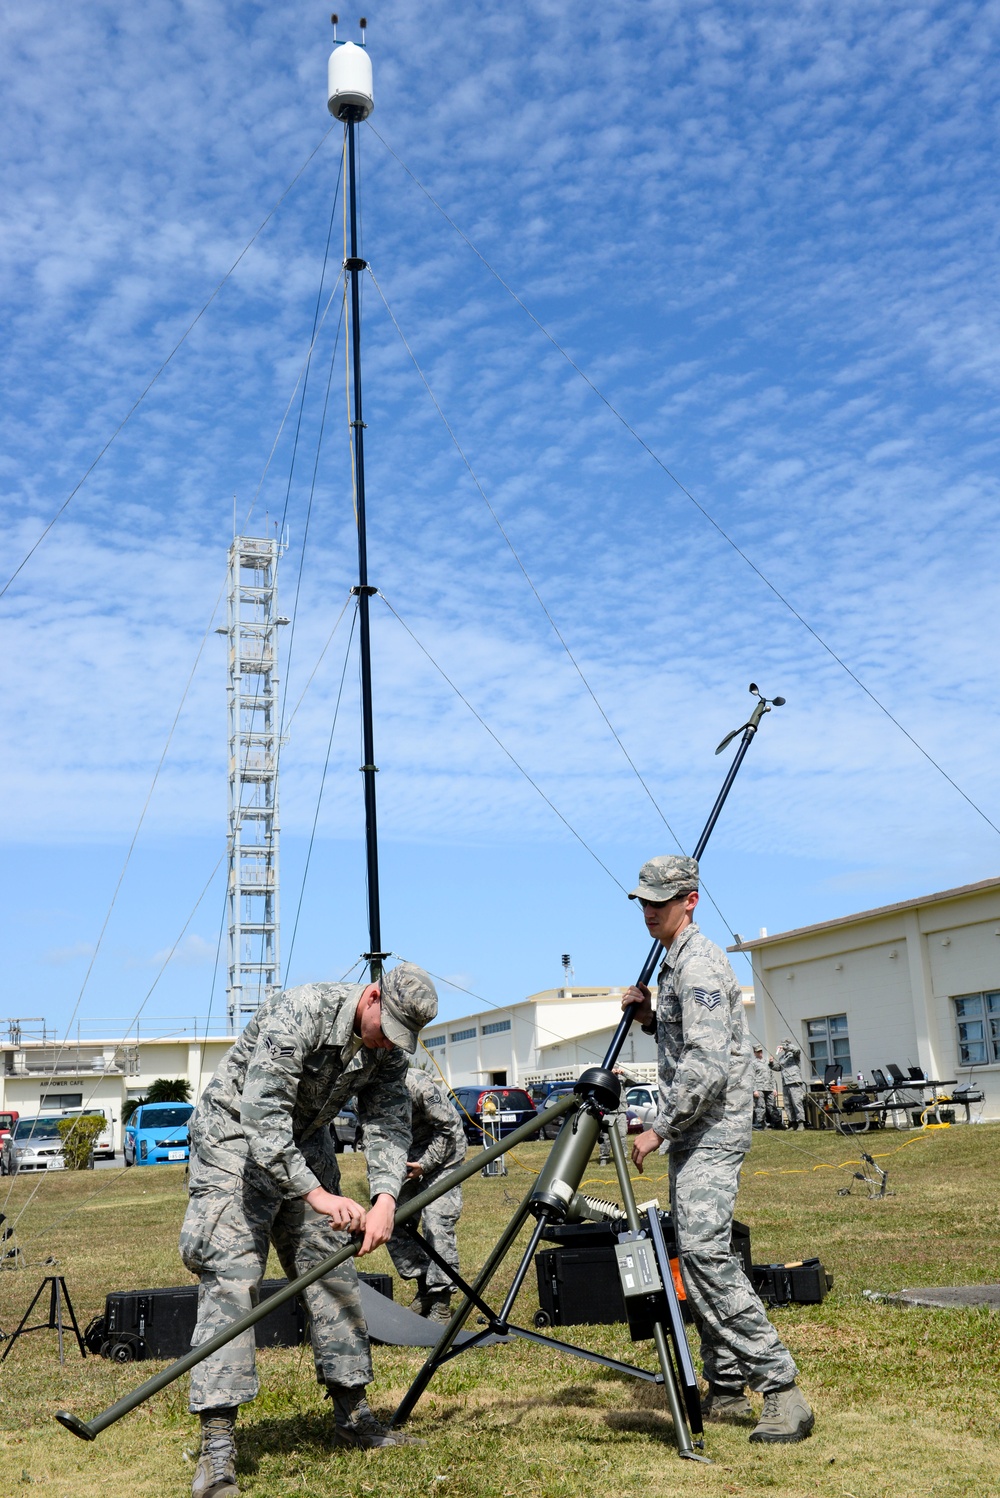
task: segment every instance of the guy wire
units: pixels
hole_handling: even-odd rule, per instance
[[[272,207],[226,273],[168,354],[57,511],[0,590],[1,599],[23,568],[42,543],[168,366],[210,306],[323,145],[334,128],[332,123]]]
[[[470,461],[458,439],[411,348],[370,265],[368,272],[398,335],[426,391],[487,509],[551,628],[636,777],[682,854],[683,846],[603,707],[545,603],[512,542]]]
[[[721,538],[742,560],[772,594],[808,632],[820,646],[929,763],[994,831],[1000,834],[1000,828],[908,730],[791,602],[672,471],[595,382],[561,345],[446,211],[368,119],[368,128],[449,225],[546,339],[643,450],[709,523]]]
[[[352,619],[327,747],[302,878],[299,893],[292,933],[285,965],[286,979],[289,973],[311,859],[328,769],[350,655],[357,616],[356,606]]]
[[[217,861],[167,954],[159,968],[139,1007],[127,1025],[126,1036],[136,1027],[144,1009],[169,964],[225,859],[226,855],[225,849]],[[13,1220],[12,1226],[16,1227],[48,1176],[49,1172],[40,1172],[33,1189]],[[101,1079],[95,1078],[93,1088],[85,1106],[89,1106]],[[4,1203],[5,1208],[17,1177],[13,1175]]]
[[[374,272],[369,264],[368,272],[390,319],[424,387],[476,488],[544,615],[640,784],[682,854],[686,851],[680,839],[668,820],[612,723],[535,585],[498,515],[432,388],[390,306]],[[710,890],[702,880],[700,888],[715,910],[730,936],[736,941],[736,935]],[[772,995],[764,989],[786,1027],[789,1022],[779,1009]]]
[[[626,893],[625,888],[603,861],[555,805],[529,773],[506,747],[494,731],[403,620],[381,590],[376,594],[386,605],[398,622],[425,656],[506,756],[571,833],[622,892]]]

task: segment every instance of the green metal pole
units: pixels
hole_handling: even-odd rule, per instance
[[[360,1245],[353,1242],[317,1264],[206,1342],[193,1349],[88,1422],[69,1412],[59,1410],[55,1417],[63,1426],[82,1439],[93,1440],[105,1429],[187,1372],[198,1363],[256,1324],[263,1317],[356,1254]],[[548,1123],[579,1105],[580,1099],[571,1093],[558,1100],[496,1144],[476,1155],[407,1203],[396,1215],[396,1223],[401,1224],[417,1215],[428,1205],[507,1151],[528,1140]]]

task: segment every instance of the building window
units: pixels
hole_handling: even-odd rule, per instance
[[[954,1000],[957,1027],[959,1064],[965,1066],[983,1065],[1000,1061],[1000,991],[957,996]]]
[[[510,1031],[512,1022],[508,1019],[483,1025],[481,1034],[485,1036],[492,1034]]]
[[[827,1065],[837,1063],[841,1064],[844,1076],[849,1076],[852,1072],[847,1019],[846,1013],[806,1021],[806,1034],[809,1057],[813,1074],[822,1079]]]
[[[473,1027],[450,1033],[450,1040],[455,1043],[475,1038],[477,1033],[476,1027]]]
[[[444,1046],[446,1042],[446,1037],[444,1034],[430,1037],[423,1041],[425,1048],[430,1049]]]
[[[42,1110],[61,1110],[83,1107],[83,1094],[74,1092],[41,1093],[40,1106]]]

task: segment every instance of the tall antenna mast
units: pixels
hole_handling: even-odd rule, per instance
[[[379,981],[384,955],[381,943],[374,746],[372,698],[369,599],[377,590],[368,583],[364,454],[364,426],[362,406],[360,276],[368,263],[358,254],[357,127],[373,111],[372,68],[366,49],[351,42],[339,43],[336,38],[337,14],[330,16],[334,29],[334,46],[328,66],[328,109],[346,125],[350,234],[349,254],[344,263],[351,287],[351,338],[353,381],[353,413],[351,422],[355,460],[358,551],[358,584],[351,590],[358,598],[364,764],[360,767],[364,778],[369,947],[366,955],[372,981]],[[360,23],[363,38],[367,23],[363,17]]]

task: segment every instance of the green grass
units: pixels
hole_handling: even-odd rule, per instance
[[[709,1426],[710,1467],[677,1461],[662,1395],[656,1389],[524,1343],[467,1354],[442,1369],[414,1413],[410,1429],[428,1445],[376,1455],[329,1450],[330,1408],[320,1400],[308,1348],[260,1353],[263,1393],[240,1417],[240,1482],[256,1498],[303,1494],[383,1498],[547,1498],[769,1493],[784,1498],[903,1498],[1000,1494],[997,1394],[1000,1319],[986,1311],[901,1309],[863,1299],[863,1289],[998,1281],[1000,1125],[867,1137],[867,1145],[889,1168],[890,1198],[871,1201],[857,1181],[852,1196],[837,1196],[858,1162],[854,1142],[827,1135],[757,1135],[745,1171],[738,1213],[751,1227],[757,1261],[819,1255],[837,1280],[824,1305],[775,1311],[772,1317],[796,1358],[818,1422],[812,1439],[795,1447],[751,1447],[740,1427]],[[184,1452],[196,1443],[183,1380],[107,1430],[93,1445],[78,1442],[51,1418],[61,1406],[92,1417],[156,1369],[156,1364],[118,1366],[71,1352],[60,1368],[54,1332],[23,1338],[0,1370],[0,1495],[32,1490],[52,1498],[124,1493],[186,1498],[193,1469]],[[108,1290],[188,1282],[175,1248],[185,1201],[182,1169],[161,1166],[112,1177],[109,1173],[56,1176],[44,1181],[18,1225],[30,1267],[0,1274],[0,1325],[10,1333],[45,1273],[64,1273],[82,1324],[101,1311]],[[481,1263],[531,1179],[514,1163],[508,1177],[470,1181],[459,1236],[467,1273]],[[390,1412],[423,1361],[420,1352],[377,1347],[371,1401],[378,1411]],[[651,1344],[633,1347],[622,1327],[592,1327],[562,1333],[598,1351],[653,1366]],[[636,1189],[640,1200],[667,1193],[663,1160],[655,1159]],[[346,1189],[363,1194],[363,1160],[343,1156]],[[587,1182],[596,1195],[615,1196],[613,1172],[593,1167]],[[519,1302],[518,1317],[527,1325],[537,1304],[532,1276]],[[8,1213],[26,1203],[36,1181],[13,1181]],[[517,1152],[520,1165],[538,1169],[547,1147],[533,1144]],[[373,1271],[392,1268],[383,1249],[366,1262]]]

